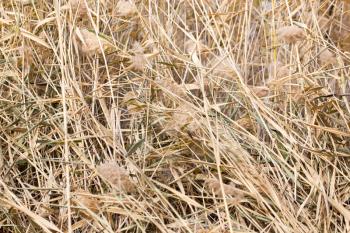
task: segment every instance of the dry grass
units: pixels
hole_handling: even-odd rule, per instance
[[[0,6],[0,232],[231,232],[269,232],[274,233],[293,232],[350,232],[350,78],[350,5],[349,1],[226,0],[158,0],[3,0]]]

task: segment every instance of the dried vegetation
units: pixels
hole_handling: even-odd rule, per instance
[[[204,232],[260,232],[287,233],[350,232],[350,84],[349,80],[350,32],[350,2],[337,0],[291,1],[231,0],[177,0],[169,1],[129,0],[0,0],[0,231],[5,232]]]

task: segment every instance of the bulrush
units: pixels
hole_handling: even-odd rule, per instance
[[[110,161],[99,165],[97,168],[98,173],[106,180],[110,183],[119,191],[125,192],[127,193],[131,193],[136,191],[136,187],[134,183],[130,178],[126,170],[122,168],[112,161]]]

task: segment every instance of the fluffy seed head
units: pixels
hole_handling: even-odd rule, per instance
[[[253,122],[249,115],[246,116],[241,118],[235,121],[237,124],[249,131],[250,131],[254,130],[255,126],[255,122]]]
[[[130,91],[126,93],[125,94],[123,98],[123,102],[126,103],[132,100],[138,99],[137,98],[137,97],[134,92],[135,91]]]
[[[186,96],[186,92],[182,86],[178,84],[174,81],[170,79],[167,79],[163,78],[165,79],[160,79],[156,81],[159,86],[165,91],[163,92],[168,92],[173,94],[174,95],[178,97],[184,98]]]
[[[145,50],[141,44],[142,43],[136,42],[135,42],[133,46],[132,53],[133,51],[134,55],[130,57],[131,67],[132,68],[135,70],[143,71],[147,65],[148,60],[147,59],[146,55],[144,54],[144,50]]]
[[[135,184],[131,180],[126,170],[120,167],[114,162],[110,161],[111,162],[106,162],[97,166],[97,170],[100,175],[106,180],[112,184],[116,187],[118,191],[123,191],[127,193],[135,192],[136,188]]]
[[[258,97],[261,98],[268,96],[269,92],[269,88],[265,86],[253,86],[255,87],[251,87],[252,92]]]
[[[280,41],[282,41],[286,43],[295,43],[304,39],[305,39],[305,33],[303,29],[294,25],[292,26],[286,26],[281,28],[277,31],[277,35]]]
[[[184,132],[188,132],[192,134],[199,134],[201,130],[199,124],[195,120],[194,118],[195,116],[192,109],[188,106],[184,104],[175,109],[170,118],[166,123],[164,128],[169,136],[175,136]]]
[[[90,31],[86,29],[83,29],[79,30],[78,28],[77,32],[77,35],[79,38],[81,42],[80,45],[81,43],[80,49],[83,54],[87,55],[91,55],[95,53],[99,53],[101,52],[100,47],[100,42],[103,49],[106,41],[99,37],[93,32],[90,32]]]
[[[134,14],[137,13],[137,9],[135,3],[131,0],[119,0],[116,7],[117,9],[117,14],[121,16],[129,16]]]
[[[135,55],[130,58],[131,62],[131,67],[136,70],[143,71],[147,64],[147,59],[145,55],[143,54],[137,54]]]
[[[328,48],[322,48],[321,52],[319,56],[320,61],[322,65],[327,65],[336,63],[336,59],[335,54],[331,52]]]
[[[79,205],[84,205],[81,207],[83,207],[87,208],[96,213],[98,212],[99,208],[99,202],[96,198],[92,197],[90,193],[84,190],[80,189],[78,190],[77,190],[73,198],[73,202],[74,202]]]
[[[292,73],[290,70],[290,65],[285,65],[280,62],[277,62],[277,64],[270,64],[268,72],[269,72],[269,78],[267,81],[267,86],[269,87],[274,86],[278,86],[282,79]]]
[[[229,77],[233,76],[235,74],[235,70],[233,66],[236,64],[232,64],[232,63],[228,57],[215,57],[210,61],[209,66],[213,68],[213,74],[218,76]]]
[[[204,52],[205,50],[205,46],[200,40],[199,42],[191,40],[192,39],[190,39],[186,41],[184,45],[186,53],[191,54],[198,51],[200,53]]]
[[[220,181],[215,178],[211,178],[206,180],[205,184],[208,188],[211,191],[215,194],[219,196],[222,196]],[[240,191],[233,186],[234,185],[223,184],[223,188],[226,195],[239,196],[242,194],[238,192]]]
[[[136,42],[133,44],[133,48],[132,51],[136,54],[144,54],[145,50],[141,43],[140,42]]]

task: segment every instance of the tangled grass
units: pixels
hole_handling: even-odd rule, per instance
[[[350,32],[350,1],[331,0],[297,1],[225,0],[3,0],[0,6],[0,232],[219,232],[294,232],[332,232],[343,233],[350,232],[350,84],[349,80]]]

